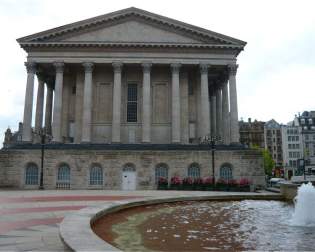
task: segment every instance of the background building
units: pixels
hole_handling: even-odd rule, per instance
[[[291,122],[286,125],[282,125],[281,127],[282,141],[283,159],[284,173],[286,178],[289,179],[295,174],[294,172],[297,168],[298,159],[303,158],[303,146],[302,129],[299,125],[299,121],[297,117],[295,117],[295,119]]]
[[[240,142],[245,145],[249,147],[256,147],[265,148],[264,132],[264,128],[265,122],[255,120],[252,123],[251,118],[248,118],[248,122],[244,122],[243,120],[239,121],[240,137]]]
[[[282,142],[281,129],[281,125],[278,123],[273,119],[265,123],[264,127],[264,131],[265,149],[268,149],[271,154],[273,159],[275,163],[275,167],[279,169],[283,168],[283,161]]]
[[[308,173],[315,173],[315,111],[304,111],[303,113],[298,116],[298,121],[301,128],[301,132],[303,140],[304,157],[306,166],[305,168]]]

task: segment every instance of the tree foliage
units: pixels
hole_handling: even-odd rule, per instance
[[[266,175],[270,176],[272,175],[272,171],[275,166],[275,163],[269,150],[267,149],[260,148],[259,146],[252,146],[252,148],[257,149],[261,151],[263,156],[263,161],[265,173]]]

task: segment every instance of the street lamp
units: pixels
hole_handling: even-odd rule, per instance
[[[216,135],[212,135],[208,134],[201,139],[200,143],[203,144],[207,144],[211,147],[212,161],[212,172],[213,186],[215,183],[215,161],[214,156],[215,158],[215,152],[216,142],[217,142],[221,140],[221,137]]]
[[[44,164],[44,158],[45,144],[46,136],[45,127],[38,132],[38,136],[40,137],[41,151],[41,163],[40,178],[40,182],[39,189],[42,190],[44,189],[43,180]]]

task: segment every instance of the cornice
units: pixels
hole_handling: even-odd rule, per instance
[[[240,51],[243,50],[243,46],[228,44],[227,45],[221,44],[216,44],[182,43],[159,43],[125,42],[27,42],[23,43],[20,43],[20,45],[23,49],[34,48],[97,48],[101,47],[108,48],[125,48],[123,47],[132,48],[187,48],[208,49],[236,49]]]

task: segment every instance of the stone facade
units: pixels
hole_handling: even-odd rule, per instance
[[[77,149],[57,150],[50,149],[45,150],[44,171],[44,185],[45,189],[56,189],[58,167],[63,164],[67,164],[70,168],[70,189],[91,189],[95,188],[104,189],[122,189],[122,176],[123,168],[127,165],[134,164],[137,176],[136,189],[156,189],[155,176],[155,168],[160,164],[165,164],[168,168],[168,180],[173,176],[188,177],[187,173],[188,167],[192,164],[198,164],[200,168],[200,173],[201,177],[212,176],[212,166],[211,153],[207,150],[171,150],[167,151],[159,150],[107,150],[101,149],[95,150]],[[256,186],[264,186],[265,182],[263,167],[263,161],[259,151],[251,150],[217,150],[215,153],[215,174],[216,178],[220,178],[220,168],[226,164],[231,164],[233,171],[233,178],[238,179],[243,178],[247,178],[253,181]],[[0,152],[0,166],[6,168],[1,170],[1,184],[4,186],[11,186],[28,189],[37,189],[39,185],[25,185],[25,170],[28,164],[34,163],[40,168],[41,162],[41,149],[8,149]],[[93,165],[101,167],[103,174],[103,184],[97,186],[89,184],[89,173]]]
[[[6,178],[3,183],[25,188],[25,184],[36,186],[34,181],[38,181],[36,174],[40,167],[38,145],[44,139],[46,150],[43,177],[45,188],[56,188],[56,175],[61,185],[65,180],[71,188],[87,188],[87,174],[91,165],[96,164],[94,184],[98,182],[102,173],[105,179],[102,188],[119,189],[123,183],[121,173],[124,168],[126,178],[131,177],[134,189],[154,188],[153,176],[156,164],[163,164],[168,169],[170,177],[176,174],[183,176],[188,166],[195,162],[201,170],[201,175],[208,175],[210,160],[208,151],[199,146],[200,141],[208,136],[208,139],[220,139],[221,148],[218,152],[216,167],[227,164],[228,178],[251,177],[257,184],[262,185],[260,177],[262,168],[259,155],[243,148],[239,143],[239,134],[236,79],[237,69],[237,57],[244,47],[246,42],[142,10],[134,7],[74,23],[21,38],[17,40],[28,55],[25,65],[27,72],[23,122],[21,141],[14,141],[15,135],[8,132],[5,144],[6,148],[0,154],[6,156],[0,164]],[[38,87],[36,99],[33,98],[34,82],[37,75]],[[35,118],[35,128],[32,124],[34,103],[36,103]],[[217,170],[216,177],[223,176]],[[27,177],[22,178],[27,168]]]

